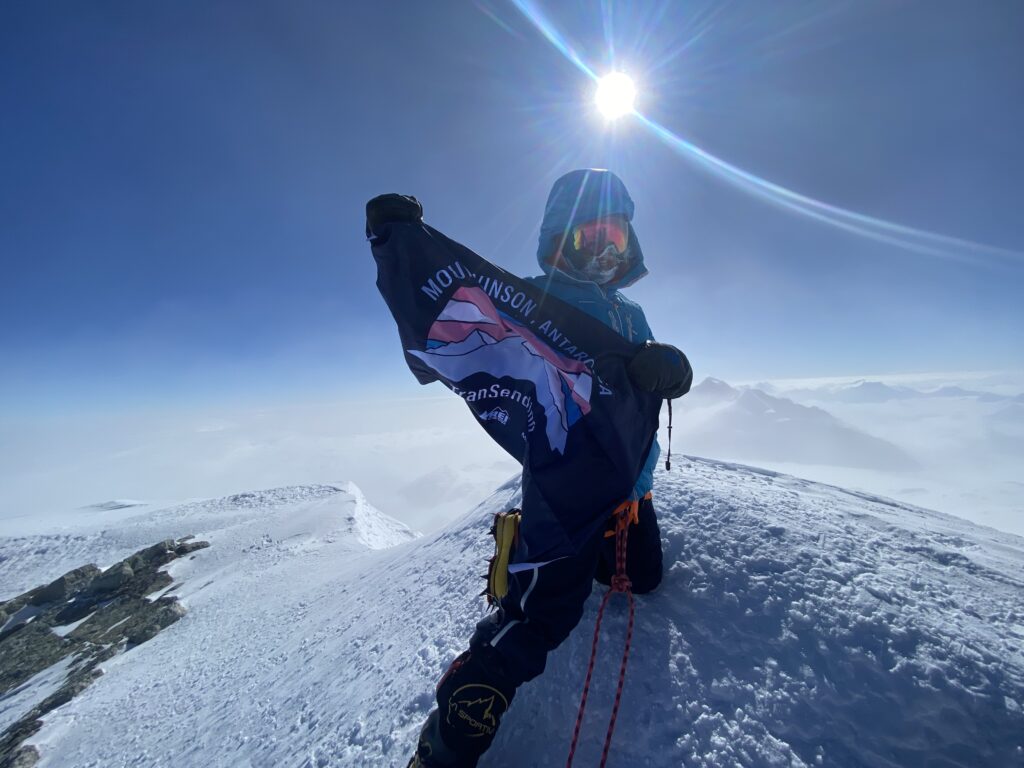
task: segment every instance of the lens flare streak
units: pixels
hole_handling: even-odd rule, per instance
[[[979,255],[1015,260],[1023,256],[1018,252],[913,228],[832,205],[796,192],[755,175],[729,163],[673,133],[650,118],[637,114],[637,118],[661,140],[682,154],[698,162],[703,168],[746,192],[771,203],[849,232],[920,253],[965,261],[975,261]]]
[[[594,71],[584,63],[582,59],[547,19],[541,10],[530,0],[512,0],[513,4],[549,42],[584,74],[596,81],[598,77]]]
[[[968,263],[981,263],[987,258],[1020,264],[1024,259],[1024,253],[910,227],[833,205],[789,189],[729,163],[674,133],[664,126],[634,110],[633,115],[661,141],[708,172],[741,190],[764,201],[819,222],[856,235],[918,253]],[[513,5],[550,43],[584,74],[596,82],[600,79],[531,0],[512,0]]]

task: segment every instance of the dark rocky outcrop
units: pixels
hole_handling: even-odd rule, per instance
[[[50,582],[0,604],[0,698],[10,693],[38,673],[72,656],[68,674],[58,689],[0,735],[0,768],[29,768],[40,758],[35,748],[21,745],[42,726],[40,717],[71,700],[102,674],[99,665],[113,656],[149,640],[186,613],[176,597],[165,594],[153,600],[145,596],[170,587],[174,580],[160,568],[172,561],[210,545],[187,537],[179,540],[169,539],[141,550],[103,571],[91,564],[73,570]]]

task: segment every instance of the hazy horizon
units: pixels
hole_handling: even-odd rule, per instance
[[[76,526],[88,521],[89,506],[115,500],[139,500],[152,509],[185,501],[291,485],[354,482],[380,510],[419,530],[431,531],[460,517],[518,471],[518,465],[484,434],[462,401],[440,386],[413,387],[414,396],[181,407],[170,411],[150,408],[5,420],[0,448],[0,520],[9,536]],[[673,452],[749,464],[933,509],[1024,536],[1024,483],[1016,477],[1024,458],[1024,372],[943,377],[927,375],[866,378],[893,386],[917,385],[924,392],[951,385],[1004,398],[987,402],[975,396],[937,397],[860,403],[839,401],[829,394],[836,384],[852,384],[863,378],[761,382],[769,395],[793,404],[791,413],[779,413],[770,399],[761,413],[747,403],[732,412],[722,410],[730,401],[701,401],[701,387],[675,403]],[[659,441],[667,447],[666,414],[663,410]]]

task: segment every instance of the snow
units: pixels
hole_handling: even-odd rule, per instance
[[[349,519],[358,541],[369,549],[386,549],[409,539],[411,535],[407,526],[379,512],[370,505],[363,494],[354,483],[347,483],[344,488],[352,500],[352,509]]]
[[[734,464],[680,456],[671,473],[658,471],[655,488],[666,558],[666,580],[655,594],[639,597],[633,650],[610,762],[611,766],[1024,765],[1024,539],[901,503]],[[48,715],[35,738],[44,766],[405,766],[440,673],[463,646],[485,609],[478,594],[488,553],[490,517],[517,499],[518,483],[512,480],[459,520],[436,534],[420,538],[375,510],[350,484],[306,486],[245,494],[148,513],[111,530],[60,540],[41,536],[52,561],[66,542],[75,566],[128,545],[194,532],[213,546],[169,566],[188,614],[154,639],[106,663],[105,675],[72,702]],[[546,673],[520,690],[482,767],[562,766],[567,755],[601,589],[596,588],[577,631],[550,657]],[[622,601],[616,597],[605,619],[599,660],[577,765],[596,765],[613,695],[626,621]],[[41,544],[24,538],[0,540],[9,575],[19,581],[44,581],[39,560],[27,558],[24,577],[8,555]]]
[[[51,580],[67,571],[89,562],[106,567],[142,548],[159,541],[191,534],[214,541],[224,535],[237,536],[248,530],[256,537],[270,537],[270,530],[282,531],[281,535],[294,535],[293,546],[303,537],[338,535],[343,531],[353,533],[357,541],[376,541],[385,546],[394,537],[402,538],[412,536],[407,527],[396,521],[373,522],[375,512],[355,485],[347,484],[294,486],[232,495],[219,499],[199,501],[148,511],[137,511],[133,516],[119,519],[110,527],[93,528],[85,518],[57,533],[0,538],[0,599],[6,599]],[[284,533],[289,519],[294,519],[296,526],[308,525],[310,530]]]
[[[75,661],[71,656],[38,673],[12,690],[0,697],[0,734],[33,709],[37,705],[58,691],[67,676],[71,672]]]
[[[65,637],[71,634],[76,629],[94,616],[96,612],[86,614],[83,618],[63,625],[55,626],[50,628],[53,633],[60,637]],[[124,622],[118,622],[119,624]]]
[[[0,634],[6,633],[10,630],[19,625],[26,625],[30,623],[39,615],[43,613],[43,609],[39,607],[31,605],[26,605],[9,617],[0,628]]]

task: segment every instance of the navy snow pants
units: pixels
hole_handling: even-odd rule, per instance
[[[615,571],[615,539],[599,531],[580,554],[510,575],[508,594],[501,600],[499,609],[479,622],[470,642],[470,649],[457,658],[437,688],[438,714],[436,726],[445,745],[460,757],[457,765],[472,766],[493,740],[499,721],[519,685],[543,673],[548,653],[560,645],[580,621],[595,579],[607,585]],[[652,591],[661,583],[663,566],[660,533],[651,499],[640,500],[638,524],[630,526],[627,544],[627,572],[636,595]]]

